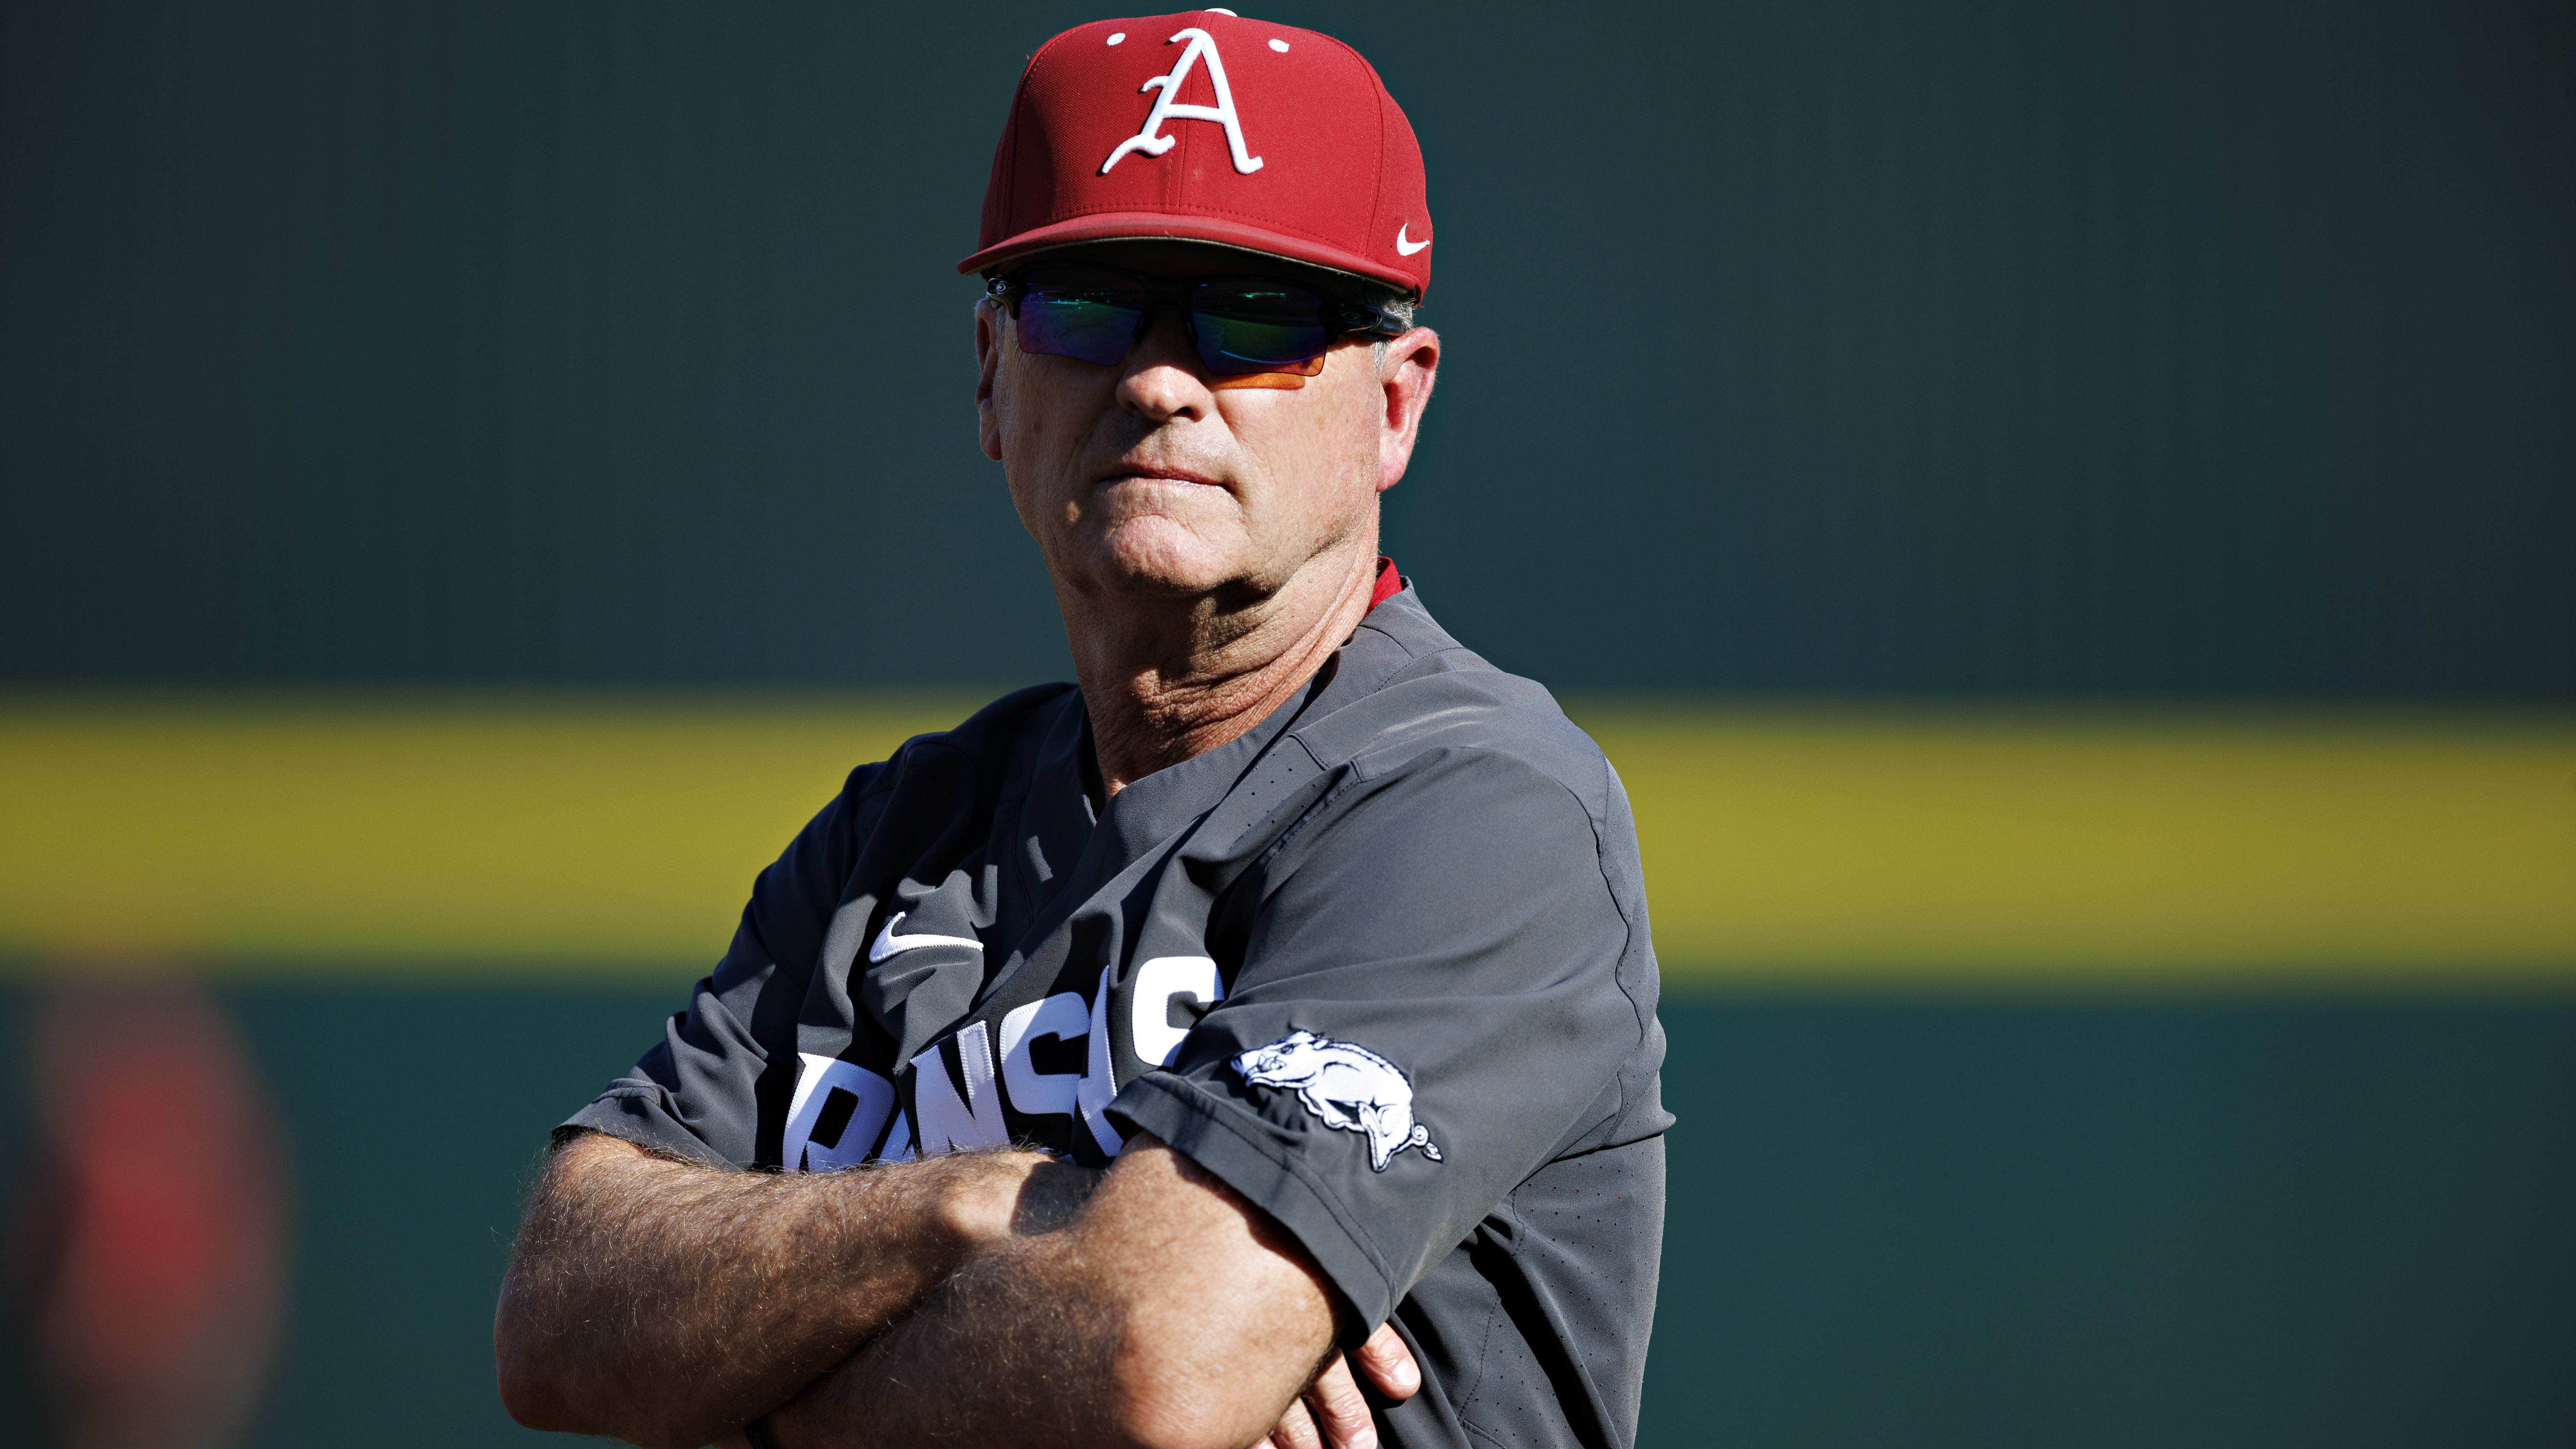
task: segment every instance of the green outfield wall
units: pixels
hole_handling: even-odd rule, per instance
[[[2576,268],[2576,122],[2566,101],[2576,24],[2558,3],[1805,0],[1648,6],[1611,16],[1496,0],[1469,5],[1282,4],[1248,12],[1341,35],[1376,61],[1422,137],[1439,242],[1426,317],[1450,343],[1415,467],[1390,497],[1389,543],[1446,625],[1499,663],[1562,688],[2534,700],[2576,698]],[[468,681],[897,685],[1012,682],[1065,672],[1048,590],[971,435],[970,279],[962,279],[993,143],[1023,56],[1092,8],[1012,0],[960,14],[894,6],[158,0],[0,8],[0,680],[71,682]]]

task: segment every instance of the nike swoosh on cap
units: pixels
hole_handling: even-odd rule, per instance
[[[1407,236],[1408,224],[1400,225],[1398,237],[1395,242],[1395,247],[1401,255],[1411,256],[1428,247],[1431,243],[1430,238],[1419,241],[1408,241]]]
[[[899,953],[930,945],[957,945],[981,951],[984,943],[976,939],[930,934],[894,935],[894,928],[908,913],[898,912],[886,922],[869,948],[868,959],[871,964],[878,964]]]

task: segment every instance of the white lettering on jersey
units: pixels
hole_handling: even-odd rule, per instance
[[[1015,1008],[1004,1016],[1000,1030],[1002,1077],[1012,1106],[1025,1116],[1046,1113],[1074,1114],[1077,1109],[1078,1074],[1036,1072],[1030,1046],[1041,1037],[1069,1041],[1084,1035],[1089,1020],[1086,1004],[1079,994],[1065,991]]]
[[[1003,1106],[996,1086],[993,1057],[985,1022],[975,1020],[954,1035],[966,1088],[961,1100],[935,1043],[913,1058],[913,1092],[919,1151],[925,1158],[958,1149],[1007,1145],[1009,1138]]]
[[[1146,80],[1139,91],[1160,91],[1140,130],[1113,149],[1099,170],[1103,175],[1132,150],[1159,157],[1176,144],[1176,138],[1159,134],[1160,125],[1167,119],[1199,119],[1223,124],[1235,170],[1248,175],[1262,168],[1263,159],[1249,155],[1223,65],[1211,36],[1194,26],[1175,33],[1166,44],[1187,40],[1188,44],[1170,73]],[[1176,103],[1182,84],[1194,64],[1204,60],[1217,102],[1214,107]]]
[[[864,1162],[896,1100],[892,1082],[854,1063],[810,1053],[799,1053],[799,1076],[793,1093],[783,1137],[782,1164],[790,1171],[830,1171]]]
[[[913,1160],[916,1156],[912,1135],[906,1114],[898,1111],[888,1132],[885,1144],[878,1156],[879,1161],[892,1162]]]
[[[1444,1160],[1425,1128],[1413,1119],[1411,1085],[1403,1072],[1387,1060],[1359,1046],[1326,1038],[1301,1029],[1271,1044],[1238,1054],[1232,1065],[1248,1084],[1295,1090],[1306,1109],[1329,1128],[1364,1134],[1373,1170],[1383,1172],[1396,1154],[1413,1147],[1434,1163]]]
[[[1223,990],[1215,961],[1203,956],[1155,957],[1142,963],[1137,970],[1130,1007],[1130,1043],[1137,1059],[1151,1065],[1168,1067],[1188,1031],[1169,1024],[1171,1002],[1183,999],[1206,1006],[1222,999]]]
[[[1078,1112],[1100,1149],[1113,1159],[1123,1148],[1123,1137],[1105,1116],[1105,1109],[1116,1094],[1113,1065],[1114,1056],[1107,1021],[1110,969],[1104,967],[1091,1004],[1087,1070],[1076,1091]]]

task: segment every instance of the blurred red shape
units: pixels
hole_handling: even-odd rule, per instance
[[[183,983],[131,982],[59,989],[44,1006],[33,1054],[39,1160],[19,1223],[20,1291],[60,1443],[91,1449],[214,1449],[236,1438],[266,1374],[283,1301],[285,1194],[280,1141],[239,1040],[212,1001]]]

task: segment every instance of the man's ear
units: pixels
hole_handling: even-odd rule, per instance
[[[1000,425],[994,398],[994,390],[999,360],[1005,343],[1001,335],[1003,321],[997,304],[989,297],[978,302],[975,311],[975,341],[979,370],[976,398],[979,423],[979,444],[986,457],[997,462],[1002,458]]]
[[[1420,422],[1434,388],[1441,341],[1433,330],[1417,326],[1387,343],[1378,374],[1383,404],[1380,433],[1380,478],[1376,488],[1381,492],[1394,486],[1404,475],[1418,437]]]

